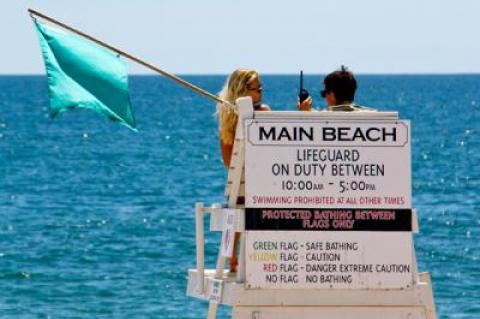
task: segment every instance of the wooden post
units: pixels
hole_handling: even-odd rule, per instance
[[[241,178],[244,173],[245,153],[245,138],[244,125],[243,121],[247,116],[253,112],[253,105],[251,97],[243,97],[236,100],[239,116],[237,126],[236,136],[238,136],[240,140],[240,144],[238,150],[239,153],[237,165],[241,165],[241,169],[237,170],[242,173],[238,179],[238,183],[233,190],[238,194]],[[239,261],[237,272],[237,276],[236,281],[243,284],[245,276],[245,233],[243,232],[240,234]]]
[[[239,115],[236,130],[235,146],[238,152],[237,156],[232,158],[232,164],[235,169],[235,171],[228,200],[228,208],[237,208],[238,195],[240,188],[240,184],[244,168],[244,141],[243,118],[247,115],[253,112],[253,105],[251,97],[240,97],[237,101]],[[237,271],[237,280],[243,281],[244,265],[245,264],[244,247],[242,247],[242,241],[244,241],[243,234],[240,238],[240,252],[239,265]],[[222,256],[220,248],[217,259],[215,278],[220,279],[223,277],[225,258]],[[215,319],[218,307],[218,303],[210,302],[208,310],[208,319]]]
[[[204,236],[203,211],[204,207],[203,203],[198,202],[195,206],[196,230],[196,264],[197,268],[198,288],[198,293],[203,294],[204,290],[204,266],[205,268],[204,261]]]

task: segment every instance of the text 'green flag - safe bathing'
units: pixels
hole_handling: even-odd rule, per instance
[[[53,117],[69,109],[78,108],[87,108],[92,109],[107,116],[111,119],[119,122],[136,131],[136,125],[131,106],[128,88],[128,77],[125,66],[118,56],[106,49],[92,42],[54,28],[35,22],[35,25],[39,35],[41,48],[47,71],[50,102],[50,115]]]

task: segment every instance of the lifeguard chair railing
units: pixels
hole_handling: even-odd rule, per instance
[[[411,205],[410,122],[399,120],[397,112],[254,112],[251,98],[240,98],[237,102],[239,110],[239,121],[225,193],[228,203],[207,205],[196,203],[196,268],[188,271],[187,295],[209,301],[208,318],[215,319],[219,303],[232,306],[232,318],[238,319],[323,318],[432,319],[436,316],[429,273],[418,273],[412,234],[419,232],[416,214]],[[205,269],[204,254],[204,214],[210,214],[210,231],[221,231],[222,237],[215,269]],[[240,233],[238,272],[232,273],[225,269],[225,261],[234,254],[235,233]]]

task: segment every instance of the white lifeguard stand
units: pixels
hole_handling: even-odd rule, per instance
[[[291,232],[271,229],[265,231],[246,229],[246,210],[251,202],[244,203],[250,189],[261,187],[262,181],[256,179],[256,170],[249,173],[245,181],[246,137],[248,127],[257,123],[272,124],[285,123],[286,127],[292,123],[309,123],[317,121],[324,123],[357,123],[361,126],[367,123],[388,123],[384,125],[401,125],[397,112],[254,112],[250,97],[237,100],[239,115],[231,166],[229,170],[226,188],[227,204],[214,204],[208,207],[200,203],[196,203],[196,269],[188,269],[187,295],[209,301],[208,319],[216,318],[217,306],[222,304],[231,306],[233,319],[285,319],[289,318],[370,319],[436,319],[434,301],[429,273],[418,273],[412,236],[419,231],[415,210],[403,210],[392,218],[385,218],[385,225],[355,221],[367,228],[345,231],[337,229],[333,232],[321,230],[313,230]],[[298,249],[307,242],[337,241],[342,237],[363,247],[357,251],[338,252],[342,263],[355,263],[358,258],[364,265],[382,265],[383,259],[395,262],[399,258],[407,259],[403,268],[409,271],[404,273],[398,269],[398,273],[376,272],[353,274],[350,282],[310,283],[297,279],[305,275],[305,256],[300,257],[303,261],[283,263],[296,268],[297,281],[285,279],[283,283],[264,280],[265,276],[270,276],[268,272],[274,273],[281,262],[277,257],[282,253],[279,248],[268,243],[259,248],[263,255],[247,256],[246,250],[252,251],[252,242],[279,242],[279,237],[287,240],[293,236]],[[204,269],[204,214],[210,214],[210,231],[222,232],[221,246],[218,253],[216,269]],[[226,259],[233,254],[234,233],[240,233],[239,262],[237,273],[230,273],[224,268]],[[277,263],[261,263],[258,256],[274,256]],[[260,185],[245,188],[245,182],[250,183],[249,178]],[[377,189],[363,185],[363,189],[374,193]],[[291,192],[299,192],[298,187],[292,185]],[[390,227],[393,231],[382,231],[381,227]],[[280,222],[288,226],[292,221],[284,220]],[[403,183],[411,184],[410,175]],[[364,205],[361,212],[371,212]],[[409,158],[406,170],[410,171]],[[384,156],[380,149],[377,156]],[[407,222],[402,216],[409,216]],[[265,255],[269,250],[272,255]],[[323,273],[317,271],[315,276]],[[296,256],[303,254],[299,251]],[[393,155],[385,153],[387,157]],[[264,161],[264,157],[257,160]]]

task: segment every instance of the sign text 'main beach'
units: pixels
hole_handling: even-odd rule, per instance
[[[320,125],[316,122],[315,125],[293,125],[289,123],[284,125],[280,125],[276,123],[263,122],[262,125],[258,125],[255,130],[250,130],[250,134],[248,139],[250,143],[255,144],[298,144],[296,143],[315,145],[322,144],[322,145],[334,143],[338,146],[344,143],[359,145],[380,146],[386,145],[390,146],[402,146],[406,143],[408,136],[408,132],[402,123],[361,123],[346,126],[345,123],[337,122],[325,122]]]

